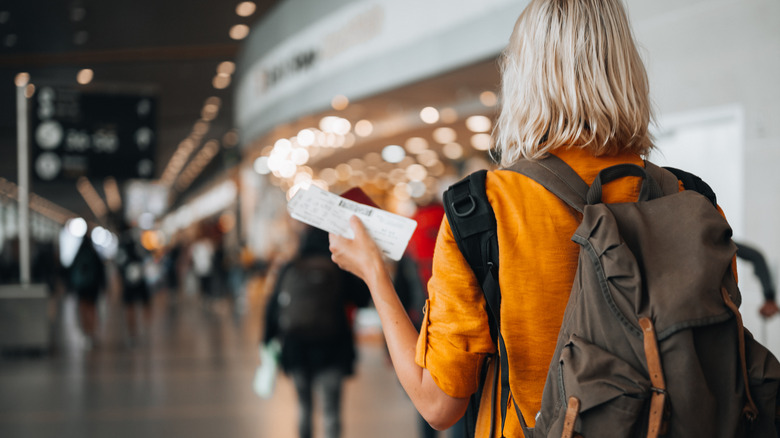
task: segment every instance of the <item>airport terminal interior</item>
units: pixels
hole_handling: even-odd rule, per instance
[[[271,393],[260,390],[261,351],[267,306],[281,267],[297,253],[305,224],[288,214],[288,202],[301,192],[321,190],[338,195],[358,186],[379,208],[410,219],[439,203],[445,188],[477,169],[496,169],[491,135],[500,105],[500,55],[527,0],[212,0],[193,2],[182,0],[29,0],[0,2],[0,437],[297,437],[297,404],[292,378],[278,371]],[[651,127],[656,147],[649,160],[695,172],[712,186],[737,240],[761,253],[763,265],[742,259],[738,267],[744,325],[775,354],[780,354],[780,317],[759,314],[780,276],[780,232],[772,220],[780,210],[780,171],[780,81],[780,4],[775,0],[624,0],[649,78],[656,119]],[[354,375],[345,380],[342,437],[419,437],[419,416],[394,375],[376,311],[370,303],[350,313],[358,356]],[[94,248],[103,280],[92,308],[85,308],[74,291],[79,254],[87,246]],[[314,436],[324,436],[325,420],[317,412]],[[132,287],[147,295],[128,299]],[[399,265],[388,259],[391,272]]]

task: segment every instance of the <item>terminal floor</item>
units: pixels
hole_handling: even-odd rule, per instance
[[[75,301],[67,297],[58,301],[53,336],[55,351],[46,355],[10,354],[0,355],[0,438],[50,437],[65,438],[99,437],[190,438],[242,437],[267,438],[296,437],[296,409],[294,391],[289,380],[280,374],[273,397],[267,400],[260,399],[252,389],[254,373],[259,361],[256,347],[258,326],[256,315],[237,317],[228,301],[218,301],[205,306],[193,295],[175,305],[156,299],[152,320],[140,342],[131,346],[126,340],[122,313],[116,299],[104,298],[100,313],[103,321],[100,341],[89,349],[75,324]],[[376,340],[363,340],[359,345],[360,355],[356,375],[347,381],[343,403],[344,437],[417,437],[416,413],[400,387],[386,358],[384,346]],[[315,419],[315,436],[321,436],[319,417]]]

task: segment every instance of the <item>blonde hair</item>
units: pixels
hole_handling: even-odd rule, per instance
[[[646,156],[653,146],[648,126],[652,117],[647,74],[634,42],[627,15],[620,0],[532,0],[519,17],[508,45],[502,55],[502,104],[493,138],[502,166],[508,166],[521,158],[536,159],[559,147],[579,147],[588,149],[597,156],[630,151]]]

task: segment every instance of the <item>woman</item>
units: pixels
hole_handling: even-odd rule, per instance
[[[640,164],[653,146],[648,130],[651,114],[647,76],[633,39],[628,19],[620,0],[533,0],[519,17],[502,60],[502,107],[494,135],[501,166],[508,167],[520,159],[535,160],[554,153],[590,184],[601,169],[620,163]],[[478,389],[480,370],[484,357],[497,351],[490,334],[483,293],[459,250],[445,218],[438,235],[425,317],[419,335],[409,320],[394,291],[379,251],[356,217],[350,220],[357,235],[354,241],[331,235],[333,261],[367,281],[380,316],[393,362],[401,383],[420,412],[435,429],[447,429],[465,413],[469,397]],[[570,239],[580,220],[560,199],[523,175],[505,170],[488,172],[486,190],[498,223],[500,289],[502,293],[501,331],[507,343],[507,355],[511,369],[523,371],[509,375],[512,398],[532,427],[541,403],[543,387],[577,265],[578,247]],[[634,201],[639,191],[637,179],[623,178],[605,187],[604,202]],[[504,436],[523,436],[517,417],[507,414]],[[491,425],[482,423],[475,436],[489,436]],[[500,433],[500,417],[491,427]]]

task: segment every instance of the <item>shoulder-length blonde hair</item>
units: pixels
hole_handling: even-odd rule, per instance
[[[648,126],[652,116],[647,75],[633,38],[627,15],[620,0],[532,0],[517,20],[513,33],[501,59],[502,81],[502,104],[493,138],[503,167],[510,165],[520,158],[536,159],[559,147],[579,147],[588,149],[596,156],[632,151],[646,156],[653,146]]]

